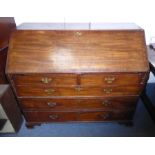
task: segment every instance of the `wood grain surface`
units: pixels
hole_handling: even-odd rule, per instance
[[[7,73],[52,73],[77,72],[75,73],[82,72],[145,72],[149,70],[147,57],[146,54],[146,47],[144,37],[144,32],[140,29],[136,30],[94,30],[90,31],[86,30],[80,31],[69,30],[64,31],[60,30],[59,31],[49,30],[44,31],[42,30],[20,30],[16,31],[13,35],[9,46],[9,50],[7,68]]]

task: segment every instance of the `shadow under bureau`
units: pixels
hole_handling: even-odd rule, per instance
[[[148,79],[149,71],[144,32],[144,30],[133,24],[115,24],[111,25],[105,24],[84,24],[58,23],[56,24],[24,24],[20,26],[18,30],[13,33],[10,41],[6,72],[11,84],[18,99],[19,104],[25,118],[28,127],[38,124],[50,122],[69,122],[73,121],[90,122],[115,121],[122,122],[132,120],[138,99],[145,86]]]

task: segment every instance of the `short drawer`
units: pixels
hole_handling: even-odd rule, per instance
[[[116,121],[122,120],[120,121],[125,120],[132,120],[133,115],[134,111],[116,111],[118,112],[114,111],[116,112],[112,111],[97,111],[95,112],[81,112],[79,115],[78,120],[81,121],[114,121],[118,120]]]
[[[95,86],[112,85],[129,85],[142,84],[143,79],[142,78],[142,74],[139,73],[135,74],[130,74],[124,73],[120,74],[110,73],[106,73],[104,74],[85,74],[81,75],[81,85],[87,86],[88,85],[93,86],[91,85]]]
[[[97,98],[99,99],[93,98],[89,98],[83,99],[83,98],[65,99],[59,99],[41,98],[26,98],[20,99],[20,103],[23,108],[28,110],[32,109],[36,110],[37,109],[41,109],[57,111],[58,109],[59,111],[66,110],[81,110],[86,109],[90,110],[99,109],[105,110],[103,109],[134,109],[136,105],[138,98],[137,96],[130,96],[128,97],[120,97],[102,98]]]
[[[37,75],[32,74],[28,75],[30,74],[23,75],[25,74],[21,75],[17,75],[13,76],[13,79],[16,85],[40,85],[47,86],[52,85],[50,86],[55,85],[76,85],[76,75],[74,74],[35,74]]]
[[[77,114],[73,112],[38,112],[35,111],[31,112],[24,112],[24,114],[26,121],[31,122],[59,122],[72,121],[76,121],[77,119]]]
[[[141,92],[142,88],[143,87],[137,86],[129,86],[123,87],[125,86],[102,87],[48,87],[30,86],[17,86],[17,94],[19,97],[30,96],[109,96],[116,95],[120,96],[125,95],[137,95]]]

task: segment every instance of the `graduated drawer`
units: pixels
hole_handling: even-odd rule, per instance
[[[41,85],[45,86],[54,85],[76,85],[76,75],[74,74],[22,74],[24,75],[20,74],[22,75],[17,75],[13,76],[13,79],[16,85]]]
[[[106,96],[119,95],[119,96],[126,95],[137,95],[141,92],[142,88],[143,87],[137,86],[123,86],[99,87],[50,87],[32,86],[16,86],[17,91],[17,95],[20,97],[29,96],[104,96],[102,97]]]
[[[45,112],[34,111],[30,112],[24,112],[24,114],[26,121],[31,122],[59,122],[72,121],[76,121],[77,119],[77,114],[74,112],[49,112],[51,111]]]
[[[133,111],[95,111],[93,112],[81,112],[78,117],[78,121],[109,121],[124,120],[132,120],[133,115]]]
[[[28,122],[58,122],[75,121],[106,121],[123,120],[131,120],[133,116],[133,111],[100,111],[82,112],[53,112],[47,111],[49,112],[38,111],[34,111],[30,112],[26,111],[28,112],[24,112],[25,117]]]
[[[91,86],[91,85],[95,86],[112,85],[130,85],[143,84],[144,78],[143,80],[144,76],[142,73],[135,73],[137,74],[132,73],[128,74],[130,73],[106,73],[102,74],[98,73],[99,74],[85,74],[81,75],[81,85],[86,85],[87,87],[87,85]]]
[[[138,98],[137,96],[130,96],[128,97],[120,97],[102,98],[96,99],[96,98],[78,99],[79,98],[71,99],[58,99],[40,98],[26,98],[20,99],[20,103],[23,108],[28,110],[31,109],[38,109],[55,110],[71,110],[86,109],[90,110],[97,109],[123,109],[134,109],[136,105]]]

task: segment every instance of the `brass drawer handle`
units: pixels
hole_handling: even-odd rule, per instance
[[[112,88],[105,88],[103,91],[108,94],[112,92],[113,91]]]
[[[45,91],[44,89],[45,93],[50,94],[54,93],[56,91],[53,89],[45,89]]]
[[[53,120],[55,120],[59,118],[59,116],[55,114],[51,115],[49,115],[49,118]]]
[[[54,107],[58,104],[54,102],[53,102],[49,102],[46,104],[50,107]]]
[[[42,83],[47,84],[51,82],[52,80],[52,78],[48,78],[46,77],[41,79]]]
[[[114,77],[105,77],[104,80],[109,84],[113,83],[114,82],[116,78]]]
[[[109,114],[100,114],[99,116],[104,119],[108,119],[112,116]]]
[[[79,92],[83,89],[80,87],[75,87],[75,89],[78,93]]]
[[[109,100],[106,100],[102,101],[102,103],[103,106],[107,106],[111,105],[111,102]]]

